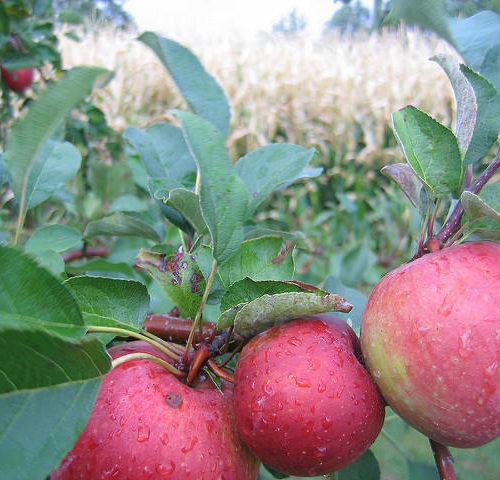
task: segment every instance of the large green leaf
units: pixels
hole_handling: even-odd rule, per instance
[[[178,308],[182,316],[194,318],[199,307],[206,283],[195,259],[192,255],[186,255],[180,252],[168,256],[164,254],[141,249],[137,257],[137,265],[146,270],[155,281],[161,286],[168,296],[175,304]]]
[[[16,249],[0,246],[0,295],[0,317],[15,319],[21,325],[38,325],[49,331],[77,338],[85,334],[84,322],[76,301],[67,288],[62,285],[57,279],[33,260]]]
[[[60,224],[52,224],[43,226],[34,231],[25,243],[24,248],[29,251],[49,250],[53,250],[57,252],[62,252],[70,248],[74,247],[81,242],[82,238],[81,234],[75,229],[66,225]]]
[[[97,78],[104,76],[109,77],[110,72],[101,68],[81,67],[75,67],[65,73],[61,80],[51,86],[41,94],[39,98],[31,104],[29,109],[25,115],[16,120],[7,138],[7,155],[6,161],[9,171],[11,187],[21,207],[21,212],[24,213],[28,206],[27,196],[30,192],[30,179],[33,179],[33,170],[36,170],[39,157],[46,142],[69,112],[82,100],[89,94]]]
[[[49,139],[44,145],[34,161],[28,180],[26,190],[26,208],[29,209],[34,207],[49,198],[66,184],[73,179],[80,167],[81,161],[81,154],[73,145],[67,142],[56,142]]]
[[[469,67],[488,77],[490,81],[494,81],[492,77],[488,76],[489,62],[493,60],[492,56],[497,58],[500,41],[500,14],[492,11],[482,11],[468,18],[450,19],[450,26],[455,45]],[[495,83],[496,88],[500,90],[500,84]],[[493,53],[497,50],[497,54]],[[485,61],[489,57],[489,61]]]
[[[210,231],[214,258],[221,264],[228,260],[239,248],[244,237],[243,224],[247,217],[248,196],[246,187],[235,173],[221,134],[212,124],[200,117],[189,112],[175,111],[176,115],[182,123],[182,127],[187,143],[199,169],[201,179],[199,192],[202,215]]]
[[[464,238],[474,233],[479,234],[486,238],[494,240],[500,240],[500,182],[492,184],[487,184],[477,196],[471,192],[464,191],[461,196],[461,201],[467,214],[467,220],[472,223],[464,230]]]
[[[444,0],[422,0],[418,1],[412,0],[392,0],[390,16],[395,19],[403,19],[406,23],[416,25],[424,29],[433,31],[448,41],[453,45],[455,41],[450,25],[450,21],[447,15],[446,6]]]
[[[227,137],[229,130],[230,116],[229,103],[222,89],[213,76],[208,73],[195,55],[187,48],[172,40],[159,36],[152,32],[144,32],[138,39],[150,47],[158,57],[172,77],[192,112],[199,115],[216,126],[223,136]]]
[[[412,106],[407,106],[393,114],[393,126],[396,137],[405,155],[407,161],[416,174],[433,194],[438,197],[444,196],[456,190],[461,183],[463,174],[463,165],[456,137],[450,130],[423,112]]]
[[[337,474],[338,480],[380,480],[381,476],[380,466],[375,456],[371,450],[367,450],[362,456],[346,467],[340,470]]]
[[[431,58],[439,64],[444,70],[448,76],[452,85],[455,94],[457,114],[455,133],[462,156],[464,157],[471,141],[475,126],[478,107],[476,101],[476,97],[472,86],[460,69],[460,63],[454,56],[442,54]]]
[[[150,304],[150,298],[146,287],[141,282],[101,277],[81,276],[68,279],[65,284],[72,292],[80,307],[86,325],[118,327],[126,329],[131,328],[136,331],[141,328],[148,312]],[[115,335],[110,333],[99,337],[106,345]]]
[[[224,285],[228,287],[232,284],[246,277],[250,277],[254,280],[288,280],[292,279],[294,271],[294,262],[292,252],[287,247],[283,245],[283,241],[280,237],[272,236],[267,236],[245,241],[244,241],[239,249],[232,258],[225,263],[219,270],[219,273]]]
[[[0,317],[0,451],[2,480],[36,480],[47,477],[58,465],[84,428],[95,401],[102,375],[110,369],[111,361],[102,344],[96,339],[85,338],[74,341],[57,336],[44,329],[20,324],[17,320]]]
[[[492,84],[485,78],[472,70],[466,66],[462,65],[462,70],[464,75],[472,86],[474,90],[477,104],[477,117],[476,124],[472,138],[465,157],[465,163],[469,164],[473,163],[487,155],[491,148],[497,140],[500,129],[500,94]]]
[[[100,235],[115,236],[137,237],[149,239],[159,243],[161,240],[156,230],[146,222],[136,217],[121,212],[117,212],[101,219],[89,222],[84,232],[84,237],[89,238]]]
[[[440,480],[440,476],[435,465],[425,463],[413,460],[408,458],[407,461],[408,475],[409,473],[408,480]]]
[[[236,171],[238,175],[244,182],[247,188],[249,196],[249,214],[252,214],[255,210],[276,187],[286,182],[292,181],[299,177],[314,156],[315,152],[314,148],[306,149],[297,145],[287,144],[270,144],[257,149],[247,154],[236,163]]]

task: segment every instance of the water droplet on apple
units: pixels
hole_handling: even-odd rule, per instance
[[[115,465],[109,469],[102,472],[102,478],[104,479],[113,478],[117,479],[120,478],[121,471],[119,467],[119,465]]]
[[[309,436],[311,432],[314,425],[314,421],[310,420],[302,427],[301,432],[301,433],[303,437]]]
[[[119,424],[122,428],[126,423],[127,421],[126,417],[122,416],[121,416],[119,420]]]
[[[168,465],[162,464],[157,464],[155,465],[155,469],[158,474],[162,476],[166,476],[172,474],[175,470],[175,463],[171,461]]]
[[[318,393],[322,393],[326,391],[326,386],[324,382],[320,380],[317,387],[317,391]]]
[[[316,447],[313,452],[313,456],[317,458],[320,458],[326,456],[327,450],[327,448],[325,447]]]
[[[381,376],[381,371],[377,369],[373,371],[373,376],[377,378],[380,378]]]
[[[325,431],[329,429],[333,424],[334,423],[332,419],[329,417],[326,416],[321,419],[321,424]]]
[[[182,453],[188,453],[192,451],[194,447],[197,443],[198,442],[198,438],[197,437],[193,437],[189,445],[182,447],[181,450]]]
[[[265,394],[270,395],[273,393],[273,389],[269,380],[267,380],[265,384],[262,387],[263,390]]]
[[[495,373],[496,372],[498,367],[498,364],[495,360],[493,363],[486,368],[485,373],[488,377],[492,377]]]
[[[297,337],[293,336],[289,338],[288,338],[287,342],[291,345],[295,346],[299,346],[303,343],[301,339]]]
[[[160,440],[163,445],[166,446],[167,446],[169,442],[169,438],[167,434],[166,433],[162,433],[160,436]]]
[[[137,442],[141,443],[149,440],[150,436],[150,430],[149,426],[139,423],[137,431]]]
[[[295,382],[298,387],[303,388],[310,388],[311,386],[311,384],[309,380],[305,378],[299,378],[295,377]]]
[[[459,346],[458,351],[460,356],[464,358],[468,357],[472,352],[471,338],[470,337],[472,332],[469,330],[465,332],[459,337]]]

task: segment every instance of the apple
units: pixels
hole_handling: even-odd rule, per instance
[[[1,77],[2,81],[12,90],[16,92],[21,93],[25,91],[31,84],[33,80],[33,68],[21,69],[11,71],[4,68],[5,67],[0,67]]]
[[[191,388],[161,366],[147,359],[134,359],[120,364],[104,376],[94,408],[87,424],[73,448],[62,461],[58,469],[50,475],[50,480],[62,480],[115,478],[122,480],[153,479],[255,480],[258,476],[259,462],[241,441],[237,434],[232,406],[232,386],[224,381],[222,394],[208,378],[200,378],[195,388]],[[146,352],[167,360],[157,349],[140,340],[110,348],[111,357],[116,358],[129,353]]]
[[[299,476],[318,476],[341,469],[363,454],[378,436],[384,422],[385,404],[369,374],[360,361],[359,341],[354,331],[342,320],[329,314],[295,319],[274,327],[256,336],[244,347],[237,360],[234,376],[234,408],[238,430],[242,439],[253,453],[265,464],[283,473]]]
[[[361,332],[361,345],[365,361],[386,401],[405,421],[430,438],[444,445],[458,447],[475,447],[485,444],[500,435],[500,244],[489,242],[470,242],[442,249],[399,267],[385,276],[375,287],[370,295],[362,317]]]

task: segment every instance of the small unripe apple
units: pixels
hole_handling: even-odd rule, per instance
[[[384,422],[384,402],[368,372],[360,362],[359,342],[355,333],[344,321],[331,315],[317,315],[293,320],[274,327],[253,338],[243,349],[238,358],[234,376],[234,408],[238,430],[242,439],[262,462],[283,473],[299,476],[313,476],[325,474],[341,469],[363,454],[378,436]]]
[[[224,382],[222,394],[215,386],[211,380],[203,379],[193,388],[186,385],[163,367],[147,359],[134,359],[123,363],[104,376],[97,400],[87,425],[74,446],[50,478],[54,480],[95,480],[107,478],[127,480],[167,478],[177,480],[191,479],[196,480],[254,480],[258,477],[259,462],[241,441],[237,434],[232,406],[232,386]],[[167,360],[158,350],[143,342],[133,342],[109,349],[114,359],[129,353],[145,352]]]
[[[365,361],[386,401],[404,420],[430,438],[445,445],[457,447],[478,447],[500,436],[500,244],[489,242],[470,242],[436,251],[402,266],[386,275],[371,292],[362,318],[361,343]]]
[[[16,92],[21,93],[25,91],[32,83],[33,79],[33,68],[21,69],[11,71],[4,68],[0,66],[1,77],[2,81],[12,90]]]

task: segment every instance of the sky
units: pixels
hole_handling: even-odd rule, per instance
[[[331,0],[197,0],[126,0],[125,9],[134,16],[140,30],[151,30],[166,34],[171,28],[184,29],[194,29],[200,33],[219,34],[236,32],[242,35],[248,34],[253,35],[261,31],[270,32],[274,24],[287,15],[295,8],[298,14],[306,18],[309,32],[314,35],[321,33],[324,23],[331,18],[336,9],[340,7],[340,2],[335,3]]]

